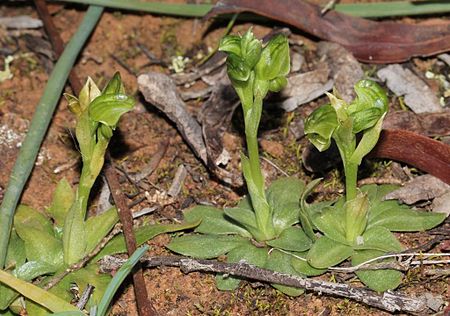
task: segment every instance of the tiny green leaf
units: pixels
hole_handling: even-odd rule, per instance
[[[307,258],[310,265],[316,268],[323,269],[336,265],[350,257],[353,253],[353,249],[352,247],[335,241],[325,236],[323,236],[318,239],[314,243],[308,253]]]
[[[205,259],[216,258],[227,253],[233,249],[248,242],[247,240],[239,236],[227,235],[187,235],[179,237],[173,239],[167,246],[171,251],[196,258]]]

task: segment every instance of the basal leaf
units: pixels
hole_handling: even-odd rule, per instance
[[[233,208],[228,208],[224,209],[224,214],[235,222],[243,227],[255,237],[255,233],[257,236],[259,233],[257,226],[255,214],[253,211],[244,208],[240,208],[237,207]]]
[[[195,231],[199,233],[208,234],[237,234],[242,236],[250,238],[251,234],[246,230],[240,226],[233,223],[226,217],[223,211],[217,208],[210,206],[203,206],[199,205],[192,208],[184,212],[184,217],[187,222],[198,222],[200,219],[201,221],[200,225],[196,227]]]
[[[15,229],[14,228],[11,232],[10,237],[5,265],[6,268],[13,267],[17,267],[22,265],[26,260],[26,256],[25,245],[22,239],[21,240],[17,234]]]
[[[305,201],[311,192],[317,185],[321,180],[321,178],[314,180],[307,184],[302,193],[300,200],[300,207],[299,216],[302,227],[308,237],[312,240],[317,240],[313,230],[314,229],[314,225],[312,221],[312,207]]]
[[[376,226],[366,230],[362,236],[360,244],[355,244],[355,249],[366,249],[382,251],[387,252],[397,252],[402,250],[402,246],[395,236],[387,229],[381,226]]]
[[[98,122],[102,123],[111,127],[115,127],[123,114],[129,111],[133,108],[135,101],[134,99],[124,94],[103,94],[94,99],[89,106],[89,114],[92,120]]]
[[[309,276],[315,276],[320,275],[326,272],[328,270],[324,269],[318,269],[311,266],[307,261],[307,252],[301,252],[299,253],[295,252],[292,257],[291,260],[291,264],[294,269],[299,273],[302,275]]]
[[[26,253],[28,260],[33,261],[42,262],[52,266],[54,266],[55,270],[63,264],[63,249],[61,240],[57,239],[52,235],[47,234],[39,230],[29,228],[25,230],[19,230],[18,232],[21,239],[24,240]]]
[[[202,259],[206,259],[215,258],[228,252],[237,247],[247,243],[248,241],[240,236],[230,235],[187,235],[175,238],[167,245],[167,248],[174,252],[187,256]]]
[[[442,213],[435,213],[423,211],[415,211],[400,205],[397,207],[392,207],[379,214],[376,218],[370,219],[368,227],[382,226],[392,231],[424,231],[432,228],[438,225],[444,221],[446,217],[446,215]],[[383,203],[378,206],[381,207]]]
[[[284,230],[283,230],[279,237],[276,239],[265,242],[271,247],[283,249],[283,250],[301,252],[307,250],[311,247],[312,243],[310,239],[306,235],[304,231],[298,227],[290,227]]]
[[[353,248],[349,246],[335,241],[325,236],[318,238],[312,246],[307,255],[308,263],[312,266],[319,269],[324,269],[338,264],[351,256],[353,252]]]
[[[86,224],[85,222],[82,203],[83,203],[82,199],[79,199],[74,202],[66,216],[64,223],[63,234],[63,240],[64,262],[69,265],[75,263],[84,257],[86,250],[87,245],[86,234]]]
[[[53,234],[53,226],[49,218],[44,215],[36,210],[28,206],[20,204],[17,209],[14,218],[14,224],[17,232],[25,230],[29,228],[33,228],[33,229],[41,231],[47,234]]]
[[[49,219],[42,214],[29,207],[21,205],[18,209],[15,215],[14,220],[15,228],[18,235],[24,242],[26,255],[29,261],[35,261],[45,263],[52,266],[56,269],[63,263],[63,252],[61,240],[55,237],[54,234],[53,227]]]
[[[291,265],[291,256],[277,250],[273,250],[268,257],[265,267],[267,269],[274,271],[288,274],[293,275],[301,276]],[[303,289],[291,287],[283,285],[276,284],[272,284],[273,287],[289,296],[298,296],[304,293]]]
[[[340,207],[335,205],[336,206],[324,207],[321,212],[313,213],[312,220],[313,224],[324,234],[329,238],[338,242],[343,243],[347,243],[346,237],[345,226],[345,211],[344,207]]]
[[[64,224],[64,220],[73,202],[75,196],[71,186],[67,180],[64,177],[58,184],[54,192],[52,201],[50,206],[47,211],[54,220],[57,226],[62,227]]]
[[[266,193],[268,203],[272,209],[274,227],[277,235],[281,233],[285,229],[293,225],[299,221],[299,216],[300,208],[299,201],[305,187],[304,182],[295,177],[279,178],[271,184]]]
[[[100,215],[89,217],[86,222],[86,242],[87,240],[86,254],[92,251],[97,245],[109,232],[119,220],[117,210],[114,206],[108,210]]]
[[[227,255],[227,262],[235,263],[243,260],[250,264],[260,267],[264,267],[267,259],[268,248],[259,248],[255,246],[249,242],[248,242],[240,246],[239,246],[231,250]],[[236,289],[239,285],[241,279],[236,277],[230,276],[225,277],[221,274],[216,276],[216,284],[219,290],[232,290]]]
[[[179,231],[193,228],[200,224],[200,221],[187,223],[162,225],[160,224],[150,225],[146,225],[139,227],[134,230],[136,241],[138,246],[144,243],[158,235],[164,233]],[[93,261],[94,262],[100,259],[106,255],[110,255],[118,253],[122,253],[127,251],[123,234],[120,234],[112,239],[94,258]]]
[[[387,290],[395,289],[401,282],[402,278],[402,273],[398,271],[392,270],[360,270],[356,272],[359,279],[366,285],[373,290],[379,292],[383,292]],[[376,257],[380,256],[384,254],[384,252],[373,250],[356,250],[352,256],[352,263],[354,266]],[[387,262],[390,260],[396,260],[394,259],[385,260],[376,262]]]

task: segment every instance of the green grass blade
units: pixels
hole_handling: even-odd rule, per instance
[[[103,296],[101,301],[98,306],[97,316],[102,316],[106,315],[109,306],[117,290],[123,281],[130,273],[133,268],[138,262],[142,256],[146,253],[149,247],[146,245],[137,249],[130,258],[126,261],[115,275],[109,284]]]
[[[102,6],[110,8],[145,12],[159,14],[189,17],[202,17],[214,6],[210,4],[177,4],[158,2],[144,2],[133,0],[123,1],[125,0],[55,0],[65,2],[85,4]]]
[[[338,4],[335,6],[335,10],[350,15],[369,18],[380,17],[405,16],[439,14],[440,15],[450,12],[450,3],[447,1],[424,1],[420,2],[402,1],[394,1],[392,2],[375,2],[369,3],[347,4]]]
[[[447,1],[423,1],[419,2],[405,1],[379,2],[367,3],[345,4],[337,4],[334,9],[339,12],[355,16],[372,18],[383,17],[421,15],[434,14],[441,14],[450,12],[450,3]],[[121,0],[52,0],[57,1],[104,6],[110,8],[145,12],[157,14],[161,14],[188,17],[202,17],[214,6],[209,4],[174,4],[158,2],[143,2],[135,0],[129,0],[125,1]],[[240,19],[245,19],[248,15],[241,15]]]
[[[79,28],[66,47],[63,53],[56,64],[53,71],[50,76],[44,92],[36,108],[29,130],[21,148],[10,177],[8,185],[0,209],[0,267],[4,266],[9,238],[14,212],[24,187],[32,170],[42,141],[46,132],[70,71],[75,61],[85,42],[91,33],[100,17],[103,10],[103,7],[90,6]]]
[[[3,270],[0,270],[0,282],[5,284],[21,294],[27,298],[39,304],[53,312],[74,311],[79,310],[74,306],[51,293],[44,290],[32,284],[25,281],[19,279],[8,273]]]

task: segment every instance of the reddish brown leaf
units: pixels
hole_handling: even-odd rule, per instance
[[[416,167],[440,179],[450,185],[450,146],[443,143],[421,135],[407,131],[401,130],[383,130],[379,141],[374,149],[370,154],[371,157],[386,158],[403,162]]]
[[[408,24],[389,21],[378,22],[350,16],[334,11],[321,15],[321,7],[301,0],[225,0],[219,2],[204,18],[209,18],[221,14],[244,12],[250,12],[286,23],[311,34],[319,38],[338,43],[348,49],[360,61],[375,63],[395,63],[405,61],[414,56],[427,56],[432,55],[450,50],[450,21],[440,20],[436,23],[430,23]]]

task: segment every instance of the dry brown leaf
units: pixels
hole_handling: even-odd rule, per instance
[[[204,18],[209,18],[217,15],[244,12],[250,12],[283,22],[322,39],[338,43],[350,51],[360,61],[375,63],[393,63],[405,61],[414,56],[429,56],[450,50],[450,21],[440,20],[426,23],[410,24],[387,21],[373,21],[347,15],[334,11],[329,11],[326,15],[321,15],[321,7],[301,0],[286,0],[282,1],[272,0],[224,0],[218,2],[214,8]]]

